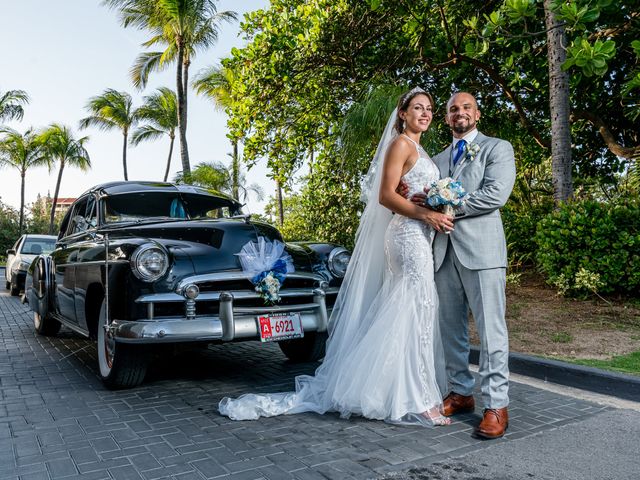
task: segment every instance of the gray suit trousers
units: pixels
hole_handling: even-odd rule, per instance
[[[506,268],[471,270],[463,266],[457,258],[453,245],[449,242],[443,263],[435,275],[439,299],[439,309],[440,327],[445,354],[450,391],[463,395],[472,395],[474,384],[474,378],[469,369],[469,349],[468,314],[471,309],[481,343],[480,347],[479,373],[481,378],[481,389],[484,408],[500,408],[508,406],[508,354],[509,350],[507,329],[505,319],[506,300],[505,296]]]

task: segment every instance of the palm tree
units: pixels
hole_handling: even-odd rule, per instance
[[[549,83],[552,145],[551,146],[554,198],[556,205],[572,198],[573,194],[572,165],[570,111],[570,89],[569,72],[562,68],[567,56],[566,51],[567,40],[564,23],[557,18],[554,0],[544,0],[543,4],[547,34],[547,53],[549,76]]]
[[[56,206],[63,173],[65,166],[75,167],[83,171],[89,170],[91,166],[89,154],[84,146],[89,137],[74,138],[72,131],[66,126],[53,123],[38,136],[38,140],[42,145],[44,153],[49,161],[51,166],[57,161],[59,165],[58,175],[53,198],[50,215],[49,234],[53,234]]]
[[[235,12],[217,12],[216,0],[103,0],[103,4],[119,10],[122,23],[124,27],[132,26],[151,31],[152,37],[142,45],[146,47],[161,45],[165,47],[164,51],[146,52],[140,54],[131,70],[132,78],[135,86],[145,87],[150,72],[164,69],[175,61],[176,65],[176,88],[178,103],[178,110],[182,171],[188,175],[191,171],[186,137],[187,125],[187,93],[189,82],[189,69],[191,61],[197,50],[203,50],[217,42],[219,26],[222,21],[231,21],[237,18]]]
[[[24,204],[25,182],[26,173],[29,168],[39,166],[48,165],[48,158],[42,155],[41,146],[33,129],[29,129],[23,134],[5,127],[2,131],[3,135],[0,139],[0,166],[7,166],[15,168],[20,172],[21,180],[21,199],[19,215],[19,233],[22,234],[24,219]]]
[[[175,92],[170,89],[165,87],[160,87],[158,92],[144,97],[142,106],[138,108],[137,113],[139,120],[145,120],[150,123],[141,126],[134,130],[131,137],[131,144],[135,146],[144,141],[156,139],[165,134],[169,136],[170,142],[168,158],[164,178],[165,183],[169,174],[175,138],[175,130],[178,126],[177,99]]]
[[[113,89],[106,89],[102,94],[91,98],[85,108],[92,114],[80,121],[80,128],[83,129],[93,126],[105,131],[117,128],[121,130],[123,135],[123,147],[122,154],[123,162],[124,180],[128,181],[127,164],[127,148],[129,131],[138,121],[137,112],[132,106],[132,98],[127,92],[120,92]]]
[[[21,90],[7,90],[4,94],[0,93],[0,122],[7,120],[20,120],[23,118],[24,112],[22,105],[29,103],[29,98],[26,92]]]
[[[223,111],[232,106],[234,100],[232,87],[233,83],[233,70],[220,66],[210,66],[195,77],[192,84],[195,89],[197,94],[204,95],[213,101],[214,105],[217,110]],[[231,190],[233,198],[239,198],[240,182],[239,147],[239,139],[235,136],[232,140],[233,153],[232,154]]]
[[[239,186],[239,196],[234,196],[232,190],[233,185],[232,181],[233,169],[232,165],[228,167],[221,162],[204,162],[196,165],[189,175],[189,182],[202,187],[219,191],[225,193],[244,203],[252,192],[260,202],[264,197],[263,189],[259,185],[255,183],[245,186],[246,178],[242,172],[238,172]],[[179,172],[174,178],[175,183],[187,183],[183,172]]]

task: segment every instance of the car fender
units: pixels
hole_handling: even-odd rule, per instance
[[[53,266],[51,257],[47,255],[39,255],[34,260],[29,268],[25,286],[25,296],[32,310],[37,312],[43,318],[49,317],[50,313],[55,311],[54,304],[55,296],[54,291],[54,285]]]

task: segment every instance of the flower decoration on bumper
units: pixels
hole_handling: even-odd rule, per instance
[[[250,241],[244,245],[238,255],[243,270],[254,285],[255,289],[267,304],[275,304],[281,300],[279,292],[287,274],[295,270],[291,256],[284,251],[285,245],[278,240],[270,241],[260,236],[256,242]]]
[[[465,159],[469,162],[473,161],[480,150],[480,146],[475,143],[471,143],[466,146],[465,157]]]
[[[454,209],[464,205],[467,194],[463,188],[460,182],[456,181],[449,177],[431,183],[425,202],[433,208],[439,210],[448,215],[453,215]]]

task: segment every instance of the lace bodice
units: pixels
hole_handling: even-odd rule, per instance
[[[409,186],[410,195],[417,193],[423,192],[424,187],[439,179],[439,171],[437,167],[423,148],[409,137],[404,136],[416,146],[419,156],[416,162],[410,170],[402,176],[402,180]]]

